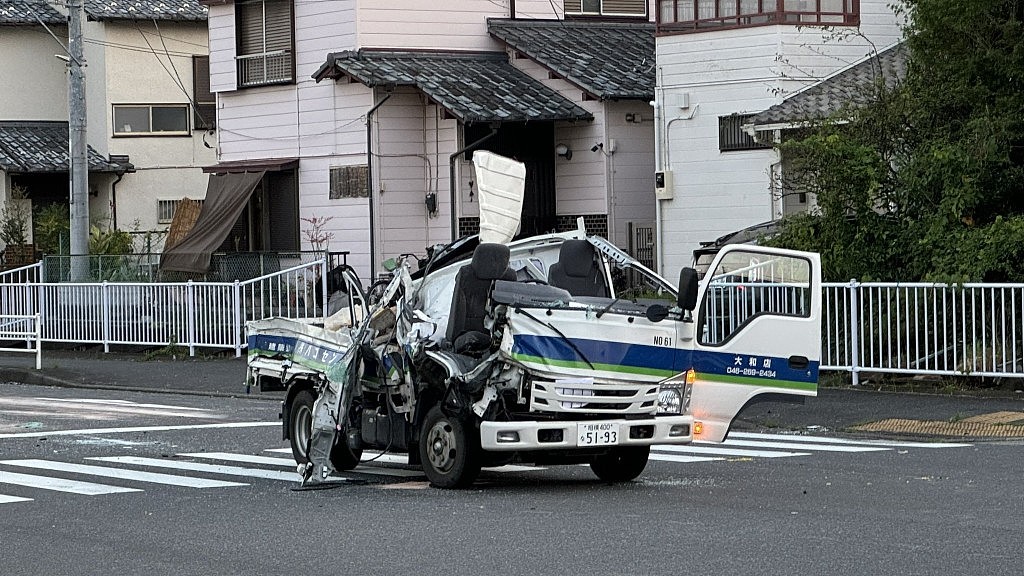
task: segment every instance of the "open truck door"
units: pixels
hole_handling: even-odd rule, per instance
[[[691,363],[694,372],[691,405],[694,422],[694,441],[724,441],[735,415],[758,395],[779,395],[816,396],[821,349],[821,274],[819,254],[745,245],[724,247],[716,256],[698,290]]]

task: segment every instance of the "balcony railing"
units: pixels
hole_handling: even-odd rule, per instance
[[[813,25],[859,25],[859,0],[659,0],[657,20],[659,32],[695,32],[713,29],[735,28],[773,24]]]

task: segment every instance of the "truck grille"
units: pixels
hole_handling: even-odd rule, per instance
[[[544,412],[582,413],[633,414],[651,414],[657,409],[658,385],[649,383],[610,383],[590,382],[583,379],[574,379],[564,382],[534,378],[531,382],[530,410]]]

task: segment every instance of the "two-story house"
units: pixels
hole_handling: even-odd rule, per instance
[[[902,37],[900,21],[888,0],[660,0],[657,12],[657,112],[660,119],[656,163],[661,173],[658,206],[658,260],[665,269],[676,270],[688,264],[698,243],[806,208],[809,199],[799,194],[783,194],[775,187],[784,163],[770,143],[784,137],[785,124],[771,119],[799,120],[792,110],[753,117],[825,78],[897,43]],[[819,91],[811,91],[803,101],[812,100]],[[755,139],[751,126],[761,133]]]
[[[470,160],[473,150],[486,149],[521,160],[528,166],[522,234],[575,228],[580,216],[590,232],[604,234],[625,248],[649,250],[654,219],[653,178],[654,7],[645,0],[453,0],[431,3],[409,0],[202,0],[209,8],[211,90],[218,96],[219,163],[206,169],[214,174],[264,173],[224,241],[250,249],[291,250],[310,247],[311,218],[326,219],[331,249],[350,251],[349,261],[361,274],[376,273],[382,260],[403,253],[423,254],[425,248],[477,231],[477,200]]]
[[[68,9],[84,4],[83,43],[85,62],[86,125],[89,148],[89,207],[91,219],[111,228],[146,231],[167,229],[177,201],[184,197],[202,198],[206,190],[206,177],[201,168],[216,162],[213,98],[209,91],[206,9],[196,0],[147,1],[141,0],[82,0],[65,3],[48,0],[5,0],[0,6],[0,180],[0,198],[7,199],[13,186],[26,191],[34,209],[53,203],[69,203],[69,141],[68,52]]]

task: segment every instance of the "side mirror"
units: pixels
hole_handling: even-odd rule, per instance
[[[677,303],[680,308],[686,311],[691,311],[696,309],[698,289],[698,279],[696,269],[687,267],[681,270],[680,274],[678,299]]]

